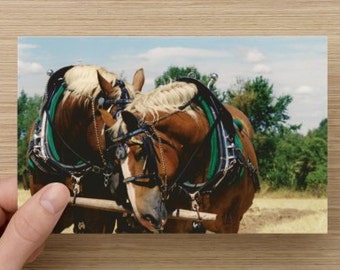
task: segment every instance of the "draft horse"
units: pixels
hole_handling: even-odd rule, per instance
[[[30,173],[29,180],[30,190],[32,195],[50,182],[62,182],[69,188],[71,196],[77,196],[106,199],[120,199],[115,197],[119,188],[119,176],[115,165],[112,161],[113,154],[108,149],[109,140],[106,134],[107,124],[112,125],[116,117],[135,96],[141,91],[144,81],[144,73],[141,68],[135,73],[132,84],[123,81],[115,74],[101,67],[89,65],[66,66],[54,73],[49,79],[39,117],[31,129],[31,137],[28,149],[28,165]],[[97,210],[85,209],[72,206],[68,206],[54,229],[55,234],[74,224],[74,233],[112,233],[115,221],[115,214]]]
[[[239,110],[234,107],[222,105],[210,91],[202,83],[190,78],[184,78],[179,81],[174,82],[138,96],[122,113],[122,118],[115,123],[111,130],[117,147],[124,148],[125,152],[120,161],[129,199],[135,216],[139,223],[152,232],[158,231],[187,233],[208,231],[223,233],[237,233],[242,217],[252,204],[255,192],[259,189],[259,181],[257,175],[258,165],[256,155],[252,144],[253,130],[248,118]],[[168,214],[181,208],[197,211],[197,220],[193,222],[174,219],[167,220]],[[215,221],[200,220],[200,211],[213,213],[217,215]]]

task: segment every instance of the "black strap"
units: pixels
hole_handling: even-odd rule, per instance
[[[190,156],[189,160],[188,161],[184,167],[178,175],[174,181],[172,186],[171,186],[170,190],[172,190],[177,186],[183,183],[184,181],[183,177],[187,170],[188,170],[189,166],[191,166],[193,161],[195,157],[202,148],[204,145],[210,138],[219,121],[221,120],[221,115],[218,115],[213,124],[210,128],[208,132],[205,136],[203,140],[194,150]]]
[[[75,169],[77,168],[81,168],[84,169],[93,165],[90,161],[88,161],[79,154],[66,142],[58,131],[57,131],[51,118],[48,111],[46,111],[47,119],[48,122],[52,129],[53,133],[57,135],[58,139],[60,139],[64,146],[75,156],[85,164],[79,165],[67,165],[67,167],[71,167]],[[49,149],[48,145],[46,145],[46,149]],[[59,161],[55,161],[58,163],[58,162],[61,164]],[[48,136],[47,132],[46,135]],[[65,165],[61,165],[64,166],[65,168]]]
[[[53,73],[53,75],[49,78],[48,83],[47,83],[42,106],[41,111],[48,110],[51,102],[55,93],[64,82],[64,76],[67,71],[74,67],[75,66],[71,65],[62,68]]]
[[[170,190],[173,191],[177,186],[179,191],[182,191],[188,195],[193,192],[199,192],[200,194],[212,192],[221,183],[221,179],[228,175],[230,179],[235,179],[240,167],[234,163],[232,164],[227,164],[228,153],[227,152],[227,136],[229,141],[233,142],[236,131],[233,123],[233,119],[229,111],[225,107],[207,87],[197,80],[190,78],[182,78],[178,80],[188,83],[193,83],[198,88],[198,96],[202,97],[203,99],[212,110],[216,116],[215,120],[213,124],[200,145],[194,150],[185,166],[184,167],[176,178]],[[222,159],[218,166],[217,171],[212,178],[205,182],[200,184],[194,184],[186,183],[183,177],[188,169],[192,164],[194,158],[204,145],[210,138],[215,129],[217,129],[218,133],[220,151],[219,151],[223,158]],[[228,168],[225,167],[228,165]]]
[[[233,138],[236,132],[235,127],[234,129],[233,119],[230,113],[225,107],[218,99],[204,84],[197,80],[192,78],[184,77],[183,78],[179,78],[178,81],[195,84],[197,88],[199,93],[204,99],[205,100],[211,104],[208,104],[208,105],[216,108],[219,114],[222,114],[224,117],[221,119],[226,129],[228,134]]]

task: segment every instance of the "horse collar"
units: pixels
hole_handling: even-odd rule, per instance
[[[91,117],[94,124],[97,146],[98,144],[101,159],[104,166],[99,166],[81,156],[65,141],[61,135],[55,128],[53,121],[57,106],[67,87],[63,79],[63,73],[58,78],[54,78],[53,84],[49,81],[48,87],[52,87],[52,89],[47,89],[44,102],[40,114],[40,118],[36,121],[33,135],[30,142],[28,151],[29,157],[29,166],[32,168],[36,167],[43,172],[55,175],[75,176],[84,175],[90,172],[103,175],[104,179],[104,185],[107,185],[108,179],[112,173],[112,169],[106,160],[106,157],[100,147],[100,141],[98,135],[100,132],[97,127],[95,119],[96,115],[94,101],[91,97],[91,105],[92,115]],[[66,164],[60,161],[60,157],[56,150],[53,138],[54,136],[58,137],[66,148],[76,157],[80,160],[77,164]]]

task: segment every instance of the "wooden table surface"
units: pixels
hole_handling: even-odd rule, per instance
[[[299,235],[199,235],[54,235],[49,238],[45,252],[35,263],[28,265],[25,269],[291,269],[338,269],[340,265],[340,150],[340,2],[336,0],[309,0],[275,1],[271,0],[243,1],[236,0],[186,1],[173,0],[161,1],[148,0],[144,1],[69,1],[63,0],[53,1],[31,0],[25,1],[1,0],[0,5],[0,173],[0,178],[16,174],[16,141],[17,61],[17,37],[24,36],[128,36],[134,35],[163,36],[283,36],[328,36],[328,70],[329,180],[329,215],[328,234],[312,235],[303,234]]]

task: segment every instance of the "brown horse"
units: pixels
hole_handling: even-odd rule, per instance
[[[142,68],[135,73],[132,85],[119,79],[117,75],[101,67],[88,65],[74,66],[64,67],[53,74],[49,80],[39,118],[34,125],[28,152],[29,168],[31,173],[30,180],[30,190],[32,195],[48,183],[55,182],[61,182],[68,186],[71,196],[78,196],[107,199],[120,199],[115,197],[118,186],[117,172],[113,163],[112,153],[107,152],[108,139],[106,135],[107,123],[113,125],[117,112],[122,110],[141,90],[144,82],[144,73]],[[74,224],[74,232],[101,233],[112,233],[115,220],[115,214],[100,211],[68,206],[54,229],[55,234]]]
[[[126,153],[121,159],[121,166],[130,202],[135,216],[144,227],[151,231],[178,232],[185,233],[210,231],[224,233],[237,233],[241,219],[251,205],[256,191],[259,187],[257,175],[257,160],[251,140],[253,135],[252,127],[247,117],[239,110],[230,106],[225,107],[215,99],[203,85],[191,79],[175,82],[138,96],[122,113],[122,119],[117,121],[112,129],[115,142],[126,148]],[[190,209],[197,211],[197,222],[167,219],[168,214],[179,208]],[[217,214],[216,221],[208,221],[200,220],[199,211],[209,212]]]

